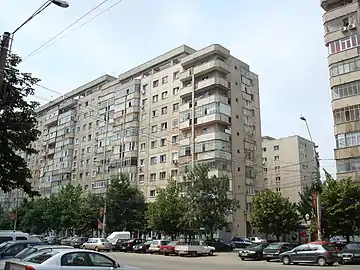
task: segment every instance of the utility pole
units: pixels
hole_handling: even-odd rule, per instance
[[[105,172],[106,167],[107,151],[107,142],[108,136],[109,122],[110,110],[109,101],[107,101],[106,108],[106,112],[104,116],[104,120],[106,125],[105,132],[104,154],[103,167],[103,180],[105,183],[105,196],[104,207],[102,225],[102,238],[105,238],[106,218],[107,210],[107,205],[108,185],[108,181],[106,181]]]
[[[192,77],[192,98],[191,100],[192,108],[191,112],[192,118],[191,124],[192,123],[191,131],[192,137],[191,141],[192,145],[191,149],[192,157],[191,161],[192,169],[194,169],[195,165],[195,92],[196,88],[195,83],[194,68],[191,68],[190,70]]]
[[[4,98],[5,96],[5,87],[4,83],[5,73],[5,68],[7,56],[8,54],[11,34],[8,32],[4,32],[3,36],[2,36],[0,52],[0,91],[1,95],[0,98]]]

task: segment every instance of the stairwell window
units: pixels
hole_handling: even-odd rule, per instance
[[[166,163],[167,159],[167,157],[165,153],[164,155],[160,155],[160,163]]]

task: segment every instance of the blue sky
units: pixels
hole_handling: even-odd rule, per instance
[[[333,160],[334,139],[327,62],[327,51],[323,41],[322,11],[319,0],[284,1],[286,0],[256,1],[228,0],[223,2],[211,0],[182,0],[178,1],[152,0],[125,0],[110,10],[83,26],[78,26],[119,0],[110,0],[70,30],[70,34],[29,58],[21,66],[21,70],[31,72],[42,80],[41,84],[56,91],[64,93],[106,73],[115,76],[139,64],[182,44],[186,44],[194,48],[199,49],[213,43],[218,43],[230,49],[232,54],[250,65],[252,70],[259,75],[263,135],[282,137],[297,134],[308,138],[306,127],[299,117],[302,113],[308,120],[314,141],[319,145],[320,156],[323,160],[320,164],[331,173],[335,174],[335,165]],[[17,33],[12,50],[23,58],[103,0],[68,0],[71,6],[67,9],[51,6]],[[1,4],[0,31],[12,31],[46,0],[3,0]],[[58,95],[39,88],[35,95],[41,97],[41,103]]]

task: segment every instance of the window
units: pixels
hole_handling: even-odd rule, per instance
[[[274,160],[277,161],[279,160],[279,156],[274,156]]]
[[[165,122],[161,124],[161,130],[166,130],[167,128],[167,122]]]
[[[276,192],[281,192],[281,188],[276,188]]]
[[[162,115],[167,114],[167,106],[161,108],[161,113]]]
[[[345,107],[338,109],[334,110],[333,113],[334,123],[337,124],[341,124],[347,122],[360,120],[360,105],[354,105],[352,106]]]
[[[156,190],[150,190],[150,197],[155,197],[156,195]]]
[[[165,153],[164,155],[160,155],[160,163],[166,163],[167,157]]]
[[[177,112],[179,109],[179,103],[175,103],[174,105],[173,103],[173,112]]]
[[[334,100],[351,96],[360,95],[360,81],[353,81],[355,82],[351,82],[332,87],[332,99]]]
[[[139,182],[144,182],[144,175],[142,174],[140,175],[139,176]]]
[[[147,99],[146,98],[142,100],[142,105],[145,106],[147,102]]]
[[[162,84],[164,84],[168,83],[168,76],[166,76],[162,78]]]
[[[343,148],[347,147],[356,146],[360,145],[360,132],[353,132],[349,133],[339,134],[335,136],[336,142],[336,148]]]
[[[174,96],[178,94],[179,92],[179,87],[175,87],[174,89],[173,87],[173,94]]]
[[[168,93],[169,92],[165,91],[161,93],[161,97],[163,100],[167,98],[168,97]]]
[[[162,147],[166,146],[166,140],[167,139],[163,138],[161,139],[160,140],[160,146]]]
[[[265,146],[262,150],[264,151],[262,152],[266,152],[267,150],[267,148]]]
[[[177,80],[178,78],[179,80],[179,71],[177,71],[173,73],[173,81]]]
[[[160,180],[165,180],[166,178],[166,172],[160,172],[159,176]]]
[[[329,69],[331,78],[332,77],[337,76],[347,73],[359,70],[360,68],[360,57],[356,57],[351,59],[338,62],[331,65],[330,65]]]
[[[151,127],[151,131],[152,133],[156,133],[157,131],[157,125],[155,125]]]
[[[158,110],[153,110],[152,113],[152,117],[157,117],[158,115]]]
[[[157,164],[157,158],[158,157],[154,156],[150,158],[150,165],[154,165]]]
[[[176,118],[172,120],[172,128],[174,128],[178,127],[179,120]]]
[[[157,147],[157,142],[155,141],[151,141],[151,149],[153,149]]]
[[[329,43],[328,50],[329,55],[337,53],[351,48],[357,47],[359,44],[357,35],[355,34],[356,35],[348,36],[346,37]]]
[[[276,176],[278,177],[275,177],[275,182],[278,183],[280,182],[280,176]]]
[[[153,88],[160,86],[159,85],[159,80],[155,80],[154,82],[153,80]]]
[[[173,137],[172,135],[172,144],[178,144],[179,142],[179,136],[178,135],[174,135]]]
[[[279,149],[279,145],[275,145],[274,147],[274,151],[278,151]]]
[[[267,168],[263,168],[263,172],[266,173],[267,172]]]
[[[143,151],[145,150],[146,146],[146,144],[145,143],[141,143],[140,146],[140,150]]]
[[[280,171],[280,166],[275,166],[275,170],[276,172]]]
[[[96,253],[88,253],[91,260],[91,266],[95,267],[96,268],[102,268],[100,267],[107,268],[116,268],[116,263],[112,260],[109,258],[104,256],[104,255]]]
[[[360,171],[360,158],[358,157],[354,158],[353,158],[337,160],[336,163],[337,172],[340,173],[345,172]]]
[[[158,101],[158,95],[154,95],[152,98],[152,102],[155,103]]]

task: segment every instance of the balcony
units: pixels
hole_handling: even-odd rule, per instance
[[[195,141],[195,143],[197,143],[212,140],[217,140],[230,141],[230,135],[224,132],[219,131],[215,131],[215,132],[208,133],[196,136]],[[190,138],[185,138],[188,139]],[[187,145],[189,145],[188,143]]]
[[[51,118],[46,120],[44,124],[46,126],[54,125],[57,124],[58,120],[58,116],[55,116]]]
[[[195,98],[196,106],[200,106],[215,102],[220,102],[226,104],[228,104],[228,98],[217,94],[215,95],[205,95],[201,97]],[[189,102],[187,103],[185,103],[180,106],[179,109],[180,112],[188,110],[191,108],[191,103]]]
[[[77,105],[77,100],[75,99],[68,99],[70,100],[66,100],[59,105],[59,110],[62,110],[67,109],[73,107]]]
[[[202,59],[204,59],[208,58],[213,55],[217,55],[223,58],[228,58],[230,55],[230,51],[222,46],[218,44],[214,44],[207,47],[193,53],[181,59],[181,63],[183,66],[187,66],[192,65]]]
[[[219,60],[213,60],[208,62],[207,62],[198,66],[195,66],[193,70],[194,71],[194,75],[195,79],[197,77],[213,71],[219,71],[225,73],[229,73],[230,71],[230,66],[223,61]],[[180,73],[180,81],[184,81],[189,80],[192,78],[192,71],[191,69],[189,70],[185,70],[184,72]]]
[[[320,0],[320,4],[321,6],[326,12],[323,16],[323,21],[324,23],[332,20],[346,15],[357,11],[358,6],[358,2],[357,1],[353,1],[353,3],[350,3],[344,4],[344,0]],[[337,7],[334,8],[335,3]]]
[[[214,114],[206,115],[201,117],[195,118],[195,128],[200,126],[207,125],[217,122],[226,125],[230,125],[229,116],[226,115],[221,113],[216,113]],[[192,119],[190,119],[181,123],[180,122],[179,129],[183,131],[184,131],[191,128],[191,125]]]
[[[205,80],[200,81],[195,84],[195,91],[201,90],[204,91],[215,87],[219,87],[221,89],[230,90],[230,82],[225,79],[217,77],[213,77]],[[193,85],[188,85],[180,90],[180,97],[184,97],[192,93],[193,89]]]

